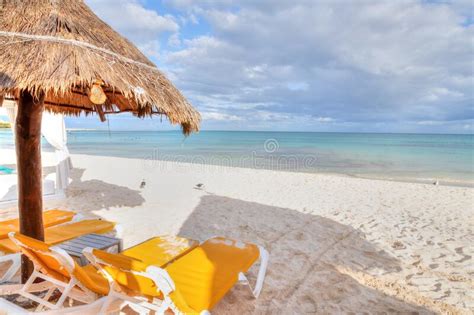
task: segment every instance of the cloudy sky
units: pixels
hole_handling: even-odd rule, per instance
[[[474,22],[472,1],[362,0],[358,1],[304,0],[85,0],[96,14],[133,42],[164,71],[201,113],[203,118],[202,129],[235,130],[341,131],[378,132],[427,132],[472,133],[474,118]],[[170,129],[169,125],[156,119],[140,121],[126,115],[110,118],[111,129]],[[104,126],[94,118],[68,119],[68,127],[83,128]]]

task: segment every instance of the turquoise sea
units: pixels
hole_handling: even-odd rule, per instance
[[[414,181],[433,181],[437,179],[445,183],[474,185],[474,135],[402,134],[326,133],[296,132],[250,132],[204,131],[186,138],[179,131],[72,131],[68,131],[69,150],[73,153],[135,158],[151,160],[167,160],[239,167],[260,168],[290,171],[321,173],[335,173],[362,177]],[[7,129],[0,131],[0,148],[13,148],[13,141],[11,131]]]

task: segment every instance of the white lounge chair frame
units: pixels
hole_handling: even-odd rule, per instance
[[[5,273],[1,276],[0,280],[0,284],[7,283],[5,282],[10,282],[15,275],[19,270],[21,266],[21,253],[11,253],[9,254],[5,254],[0,257],[0,264],[11,262],[11,264]],[[57,225],[58,226],[80,221],[85,219],[83,215],[79,214],[76,214],[71,221],[65,222],[61,224]],[[122,228],[120,225],[116,225],[113,231],[117,238],[122,238]]]
[[[43,255],[47,255],[58,261],[65,269],[70,277],[70,281],[64,282],[43,273],[37,269],[37,264],[34,262],[34,271],[28,280],[24,285],[20,284],[4,285],[0,285],[0,295],[5,295],[18,294],[39,304],[34,312],[30,312],[4,299],[0,298],[0,311],[6,312],[6,314],[41,314],[48,315],[71,314],[83,315],[84,314],[105,314],[111,312],[116,312],[122,308],[121,300],[114,301],[107,303],[106,308],[102,305],[107,301],[107,297],[102,297],[86,288],[74,277],[73,272],[75,265],[73,258],[64,250],[56,246],[50,246],[50,252],[42,252]],[[86,304],[82,305],[64,308],[64,303],[68,299]],[[49,299],[56,290],[60,291],[61,295],[56,303],[49,302]],[[8,237],[19,246],[22,246],[14,237],[14,232],[10,232]],[[31,293],[47,291],[43,298]],[[37,279],[45,280],[40,283],[33,283]]]
[[[11,281],[11,280],[19,270],[21,266],[21,253],[4,253],[0,258],[0,264],[11,262],[10,266],[0,279],[0,284],[3,283]],[[58,225],[66,224],[79,221],[83,219],[83,216],[80,214],[75,214],[72,219],[71,221],[65,222]]]
[[[2,298],[0,298],[0,308],[1,314],[10,315],[62,315],[64,314],[73,315],[98,314],[99,315],[106,297],[103,297],[89,304],[70,307],[61,309],[36,312],[32,312],[24,309],[17,305]],[[105,314],[112,312],[116,312],[121,309],[121,305],[114,303],[107,310]]]
[[[19,253],[13,253],[9,254],[5,254],[2,256],[0,256],[0,264],[11,262],[11,264],[8,268],[7,270],[0,279],[0,283],[3,283],[11,281],[11,280],[19,270],[21,266],[21,254]]]
[[[24,285],[19,284],[5,285],[0,286],[0,295],[19,294],[39,304],[35,312],[30,312],[0,297],[0,310],[9,314],[37,314],[48,315],[71,314],[105,314],[119,310],[126,304],[141,314],[146,314],[150,311],[154,311],[158,314],[164,314],[169,308],[176,314],[182,314],[169,297],[169,293],[175,290],[174,282],[164,269],[153,266],[148,266],[145,272],[127,271],[139,276],[148,278],[155,283],[159,291],[163,293],[164,300],[155,299],[152,303],[145,299],[129,296],[121,292],[120,287],[102,266],[109,265],[92,254],[93,248],[86,248],[83,253],[92,264],[101,271],[109,283],[110,289],[108,296],[101,297],[83,286],[73,275],[74,263],[72,257],[59,247],[50,246],[51,253],[41,253],[51,256],[62,264],[70,275],[71,280],[67,283],[56,279],[42,273],[35,267],[33,274]],[[268,264],[269,254],[263,247],[259,246],[260,256],[260,265],[255,287],[253,290],[247,278],[243,273],[239,273],[239,282],[248,285],[256,299],[258,297],[262,289]],[[89,304],[64,308],[64,303],[68,298],[80,302]],[[58,301],[54,304],[48,301],[55,290],[59,290],[61,295]],[[45,291],[48,290],[45,296],[41,298],[31,293]],[[12,240],[19,245],[12,232],[8,234]],[[40,283],[33,283],[38,278],[46,280]],[[207,310],[200,313],[204,315],[211,314]]]
[[[145,272],[139,272],[131,270],[123,270],[129,272],[135,275],[147,278],[154,282],[158,290],[163,294],[164,300],[154,299],[153,303],[150,303],[146,300],[139,298],[132,297],[121,292],[120,286],[106,270],[101,266],[111,266],[110,264],[93,255],[93,248],[87,248],[82,252],[86,257],[105,277],[109,281],[110,289],[109,294],[104,302],[101,311],[107,309],[111,303],[118,299],[122,300],[140,314],[148,314],[149,311],[153,311],[159,314],[164,314],[169,309],[177,315],[183,314],[172,301],[169,294],[175,290],[175,285],[172,279],[166,270],[155,266],[148,266]],[[239,273],[239,283],[248,285],[254,297],[258,298],[263,286],[269,259],[269,253],[262,247],[258,245],[259,253],[260,265],[257,277],[255,288],[251,287],[250,283],[244,273]],[[209,310],[201,311],[201,315],[210,315]]]
[[[175,289],[174,283],[171,279],[166,271],[158,267],[152,266],[148,266],[145,272],[139,272],[131,270],[123,270],[135,275],[147,278],[151,280],[156,284],[159,291],[163,293],[165,300],[158,299],[154,299],[152,303],[145,299],[137,297],[132,297],[122,292],[120,286],[106,270],[102,267],[103,265],[110,266],[111,265],[92,254],[94,249],[89,247],[84,249],[83,253],[86,257],[104,276],[108,280],[110,289],[108,296],[105,297],[106,299],[99,314],[102,314],[116,299],[123,301],[140,314],[145,314],[150,311],[154,311],[158,314],[163,314],[170,307],[176,314],[180,314],[178,310],[170,306],[172,302],[167,295]]]
[[[34,263],[34,269],[32,274],[24,285],[14,285],[0,286],[0,294],[18,294],[39,304],[36,311],[40,311],[46,308],[52,310],[57,310],[63,308],[64,301],[68,298],[87,304],[97,300],[99,296],[82,285],[73,275],[75,264],[73,258],[61,248],[54,246],[50,246],[50,252],[41,252],[42,255],[50,256],[61,264],[69,275],[71,281],[64,282],[50,276],[38,270],[38,263]],[[49,300],[52,295],[56,290],[60,291],[61,295],[57,302],[53,304]],[[18,246],[23,246],[14,236],[15,232],[10,232],[8,237]],[[43,298],[33,294],[35,292],[39,292],[47,290],[47,292]],[[45,280],[40,283],[33,283],[37,279]]]

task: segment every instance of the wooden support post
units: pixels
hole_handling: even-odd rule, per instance
[[[95,105],[96,111],[98,114],[101,121],[101,122],[105,122],[106,120],[105,114],[101,106],[102,105]]]
[[[15,127],[15,133],[17,160],[18,186],[18,202],[20,225],[20,233],[39,240],[44,240],[44,231],[42,217],[42,172],[41,149],[41,129],[42,115],[44,108],[44,93],[38,98],[34,98],[32,94],[26,91],[21,91],[19,98],[18,109]],[[22,283],[25,283],[33,270],[33,264],[23,255],[22,260],[21,277]]]

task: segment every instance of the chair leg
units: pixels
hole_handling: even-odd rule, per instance
[[[249,283],[248,279],[244,273],[240,272],[238,278],[239,283],[245,285],[249,285]]]
[[[113,300],[113,297],[109,296],[107,296],[98,313],[99,315],[106,314],[106,312],[109,306]]]
[[[35,269],[31,275],[21,289],[20,292],[29,292],[29,288],[33,283],[36,278],[38,278],[38,273]]]
[[[58,301],[55,305],[58,308],[62,308],[65,301],[69,296],[70,291],[73,289],[76,284],[76,280],[72,279],[67,285],[62,293],[62,294]]]
[[[62,282],[55,279],[42,274],[36,270],[34,270],[31,276],[23,286],[18,292],[22,296],[40,304],[37,310],[41,310],[45,307],[51,310],[58,310],[62,308],[65,301],[69,296],[71,292],[74,288],[77,282],[74,278],[67,283]],[[35,285],[34,282],[37,278],[45,280],[41,283],[50,283],[51,286],[43,287],[48,290],[47,294],[42,298],[31,293],[35,290],[32,290]],[[51,295],[56,289],[61,291],[61,296],[57,302],[53,303],[49,302]]]
[[[264,280],[266,274],[266,270],[268,265],[269,255],[268,253],[263,247],[259,246],[260,255],[260,265],[254,289],[250,283],[250,282],[245,274],[241,272],[239,273],[238,280],[240,284],[247,285],[254,296],[257,299],[262,289]]]
[[[49,289],[43,299],[46,301],[49,301],[50,298],[53,293],[56,289],[57,288],[53,287]],[[39,304],[37,308],[36,307],[36,312],[41,312],[44,307],[44,305],[43,304]]]
[[[38,271],[34,270],[32,274],[23,287],[19,290],[18,294],[39,304],[43,306],[47,307],[51,309],[55,309],[55,304],[51,303],[50,302],[31,293],[30,287],[32,287],[34,282],[37,278],[41,278],[42,279],[44,278]],[[56,286],[54,287],[50,287],[49,290],[53,290],[58,287]]]
[[[253,294],[257,299],[262,289],[265,277],[269,259],[269,254],[263,247],[259,246],[260,256],[260,266],[259,270],[255,287],[253,291]]]
[[[14,254],[8,254],[0,257],[0,263],[11,261],[12,264],[4,274],[0,280],[0,283],[2,283],[10,281],[18,271],[20,269],[21,263],[21,256],[18,252]]]

